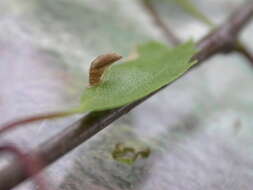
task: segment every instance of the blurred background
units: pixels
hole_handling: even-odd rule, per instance
[[[226,55],[216,55],[196,69],[154,96],[103,131],[65,156],[47,169],[45,173],[53,187],[65,190],[107,190],[111,189],[118,190],[128,189],[145,190],[156,188],[160,190],[192,190],[211,189],[224,190],[253,189],[253,87],[253,68],[246,59],[237,53]],[[165,37],[145,8],[140,0],[0,0],[0,124],[21,117],[71,108],[79,104],[81,93],[88,84],[88,71],[90,63],[97,55],[110,52],[116,52],[126,57],[138,44],[151,40],[156,40],[167,43]],[[211,29],[185,12],[174,0],[153,0],[152,3],[164,21],[181,40],[199,40]],[[19,147],[27,151],[45,141],[82,116],[78,115],[68,118],[51,121],[47,120],[33,124],[26,128],[16,130],[1,137],[0,142],[13,142]],[[247,0],[191,0],[194,4],[216,24],[220,24],[238,7]],[[111,156],[116,144],[121,142],[133,148],[148,147],[152,150],[148,159],[139,159],[130,165],[116,161]],[[253,48],[252,41],[253,25],[249,25],[241,34],[241,39],[249,48]],[[35,190],[36,186],[26,182],[14,190]],[[0,167],[4,162],[4,158],[0,158]]]

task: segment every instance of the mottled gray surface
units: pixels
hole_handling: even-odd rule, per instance
[[[102,190],[111,189],[118,190],[122,189],[147,190],[155,188],[161,190],[199,190],[206,189],[224,190],[253,189],[253,127],[252,123],[253,103],[252,99],[253,95],[253,71],[246,60],[237,54],[227,56],[219,55],[214,57],[200,67],[150,99],[130,113],[67,155],[47,169],[45,173],[52,185],[60,189],[73,190]],[[161,32],[152,22],[138,0],[28,0],[24,1],[16,0],[1,0],[0,5],[0,105],[1,123],[20,117],[48,111],[61,110],[78,105],[81,92],[87,84],[87,71],[91,60],[96,56],[102,53],[115,51],[125,56],[139,43],[150,39],[165,40]],[[1,137],[0,142],[10,141],[14,142],[27,151],[61,130],[80,116],[54,121],[43,121]],[[199,39],[208,31],[207,27],[193,19],[174,4],[169,4],[156,0],[156,6],[164,19],[182,39]],[[115,144],[121,142],[134,146],[149,146],[152,150],[151,156],[145,160],[139,160],[131,166],[114,161],[111,156]],[[217,23],[221,23],[243,0],[193,0]],[[243,34],[243,40],[252,48],[252,24]],[[35,189],[29,183],[20,186],[15,190],[26,190]]]

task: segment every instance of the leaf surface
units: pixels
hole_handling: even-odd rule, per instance
[[[130,103],[145,96],[175,80],[190,68],[195,62],[189,62],[195,51],[195,46],[193,42],[189,42],[172,49],[169,48],[165,45],[155,42],[149,42],[141,45],[137,48],[138,55],[137,59],[114,65],[106,72],[102,83],[97,86],[90,87],[85,90],[81,99],[81,112],[90,111],[94,111],[110,109]]]

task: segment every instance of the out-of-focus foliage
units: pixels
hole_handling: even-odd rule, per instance
[[[202,11],[197,8],[193,2],[190,1],[192,0],[165,0],[168,1],[174,1],[180,6],[187,12],[194,17],[200,21],[210,26],[213,26],[213,24],[211,20],[206,16],[205,15]]]
[[[140,150],[139,150],[134,147],[124,145],[126,144],[119,143],[117,144],[116,144],[114,149],[112,153],[112,155],[113,159],[118,161],[119,162],[131,165],[135,163],[136,160],[141,159],[146,159],[150,156],[151,152],[150,148],[144,148]]]

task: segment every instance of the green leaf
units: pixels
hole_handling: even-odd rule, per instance
[[[195,51],[195,46],[193,42],[189,42],[172,49],[169,48],[165,45],[155,42],[148,42],[138,47],[137,51],[139,55],[137,59],[120,64],[113,65],[105,74],[103,81],[100,85],[91,87],[86,89],[81,99],[81,107],[79,111],[83,112],[88,111],[92,111],[105,110],[121,106],[132,102],[145,96],[175,80],[190,68],[195,62],[188,63]]]
[[[187,12],[194,17],[200,21],[210,26],[213,26],[214,25],[211,20],[194,5],[194,3],[193,3],[189,0],[173,0],[174,1],[179,5]],[[172,0],[167,0],[167,1],[171,1]]]

